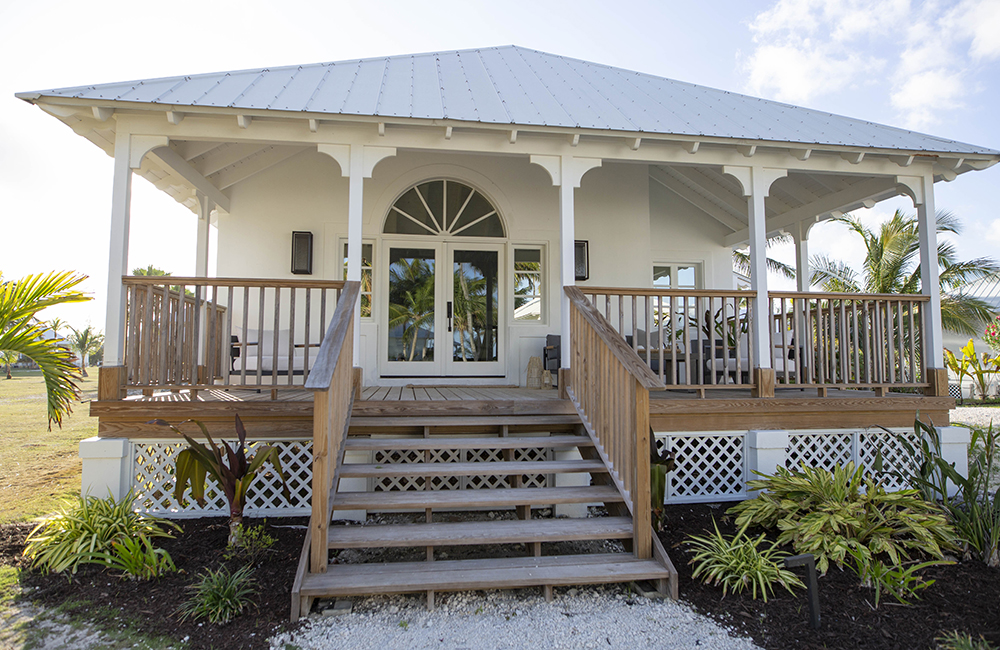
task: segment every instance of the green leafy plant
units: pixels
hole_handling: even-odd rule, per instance
[[[912,468],[907,470],[898,469],[884,472],[920,491],[925,500],[941,504],[960,539],[966,557],[979,559],[992,567],[1000,566],[1000,499],[996,493],[991,495],[991,481],[998,464],[997,454],[1000,438],[991,425],[986,429],[972,429],[968,470],[965,477],[943,458],[941,442],[937,429],[917,418],[913,427],[919,443],[913,444],[907,438],[885,429],[889,433],[897,437],[897,441],[913,459]],[[881,471],[881,458],[877,456],[875,467]]]
[[[225,555],[226,559],[242,558],[251,564],[256,565],[268,552],[278,540],[266,532],[263,525],[248,527],[241,525],[237,528],[237,543],[229,545]]]
[[[923,579],[917,572],[931,566],[951,563],[938,560],[919,563],[908,563],[902,566],[888,566],[879,560],[868,557],[857,549],[852,548],[848,550],[853,562],[849,563],[864,586],[873,588],[875,592],[875,608],[879,607],[883,592],[891,595],[903,604],[909,604],[908,598],[916,597],[916,592],[932,585],[936,581]]]
[[[988,353],[976,354],[973,338],[960,350],[962,357],[958,358],[950,350],[944,349],[946,367],[957,375],[960,385],[963,378],[967,376],[972,378],[979,396],[985,400],[988,390],[991,376],[1000,373],[1000,355],[991,358]]]
[[[921,498],[917,490],[887,492],[882,484],[864,475],[863,468],[856,468],[852,462],[831,471],[802,465],[797,471],[779,467],[774,476],[748,482],[748,489],[763,491],[757,498],[741,502],[728,511],[737,516],[736,523],[740,528],[752,525],[779,530],[778,544],[791,544],[796,552],[815,554],[818,571],[825,574],[832,562],[842,567],[852,549],[868,561],[886,561],[892,566],[902,566],[914,553],[941,559],[944,550],[954,545],[954,531],[939,507]]]
[[[215,571],[207,570],[198,576],[197,581],[187,588],[194,594],[179,608],[182,621],[190,618],[197,620],[205,619],[214,624],[224,624],[243,612],[252,603],[251,599],[255,592],[252,566],[248,565],[234,572],[230,572],[225,566]]]
[[[152,423],[168,427],[186,440],[189,446],[178,454],[175,461],[175,474],[174,497],[178,502],[182,502],[184,494],[190,487],[192,497],[201,505],[205,504],[206,476],[211,475],[226,496],[230,514],[229,546],[238,545],[240,541],[238,532],[241,524],[248,491],[259,473],[263,472],[265,464],[269,463],[282,482],[283,494],[288,501],[290,497],[286,478],[282,470],[278,449],[269,445],[259,445],[252,458],[247,459],[246,430],[238,414],[234,420],[239,444],[234,448],[224,441],[217,445],[202,422],[195,420],[187,420],[197,425],[208,442],[207,447],[184,433],[178,428],[162,420],[153,420]]]
[[[167,551],[154,547],[149,537],[144,535],[132,538],[124,538],[112,542],[112,548],[110,552],[94,553],[93,559],[102,563],[110,568],[120,570],[124,577],[146,580],[157,578],[177,571],[175,564]]]
[[[713,520],[714,532],[706,536],[690,536],[687,542],[694,548],[694,555],[690,563],[695,565],[692,578],[701,578],[703,582],[722,586],[724,595],[730,590],[734,593],[741,593],[749,588],[755,600],[759,592],[765,603],[769,593],[773,593],[773,584],[779,584],[791,593],[793,587],[803,587],[802,581],[792,572],[777,563],[789,554],[778,549],[778,542],[767,543],[764,534],[753,540],[745,535],[746,527],[741,528],[735,536],[728,538],[719,532],[717,523]]]
[[[977,639],[974,639],[971,634],[956,631],[952,631],[942,635],[936,639],[936,648],[939,650],[996,650],[994,646],[988,642],[981,636]]]
[[[29,534],[23,554],[32,560],[32,567],[43,571],[59,573],[68,570],[75,573],[81,564],[99,562],[95,555],[113,551],[113,543],[140,537],[173,537],[162,526],[180,530],[179,526],[168,521],[143,515],[132,511],[135,495],[130,491],[123,500],[118,501],[113,498],[78,497],[68,502],[55,514],[45,519]]]

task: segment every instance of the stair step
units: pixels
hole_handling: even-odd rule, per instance
[[[568,461],[523,461],[412,463],[356,464],[342,464],[339,474],[341,478],[393,477],[481,476],[572,473],[604,473],[608,471],[602,460],[570,460]]]
[[[470,508],[503,508],[517,506],[543,506],[572,503],[615,503],[624,501],[617,489],[610,486],[588,486],[583,487],[525,488],[511,488],[464,490],[388,491],[382,492],[336,492],[332,499],[334,510],[408,510]]]
[[[346,450],[362,451],[385,450],[389,449],[393,450],[484,449],[535,449],[540,448],[569,449],[579,447],[593,447],[593,442],[588,436],[570,435],[557,436],[477,437],[440,436],[429,438],[366,438],[350,437],[346,442]]]
[[[544,519],[425,523],[357,526],[332,526],[329,531],[329,548],[369,548],[503,544],[611,539],[632,539],[634,525],[629,517],[600,517],[573,519]]]
[[[351,419],[350,429],[372,427],[385,428],[423,426],[455,428],[460,431],[462,427],[485,426],[501,426],[506,425],[534,431],[544,431],[547,426],[565,426],[582,424],[577,414],[536,415],[524,416],[500,415],[464,415],[460,414],[442,415],[408,416],[404,413],[386,416],[357,414],[356,410]]]
[[[628,554],[603,554],[520,558],[368,564],[331,564],[323,574],[305,574],[300,595],[315,597],[399,593],[422,591],[457,591],[483,589],[504,589],[548,585],[556,586],[626,582],[669,578],[668,571],[654,560],[639,560]]]

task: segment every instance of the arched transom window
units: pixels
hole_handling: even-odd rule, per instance
[[[410,188],[392,205],[384,227],[384,234],[473,237],[505,237],[504,228],[496,209],[480,192],[460,182],[442,179],[425,182]]]

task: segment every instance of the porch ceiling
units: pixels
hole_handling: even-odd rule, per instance
[[[772,185],[765,204],[769,236],[790,228],[801,222],[815,222],[903,193],[893,179],[855,175],[816,173],[789,170],[786,178],[779,179]],[[650,179],[726,227],[731,233],[725,237],[725,245],[739,245],[748,238],[748,205],[738,182],[719,167],[673,165],[650,165]]]

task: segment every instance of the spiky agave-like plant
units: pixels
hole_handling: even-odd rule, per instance
[[[178,454],[175,461],[175,476],[174,497],[178,502],[182,501],[184,493],[190,488],[191,495],[199,505],[204,505],[206,479],[209,474],[224,492],[229,505],[230,521],[229,545],[236,546],[240,544],[240,531],[247,494],[254,480],[268,461],[281,479],[283,494],[287,500],[291,499],[287,481],[282,469],[278,449],[270,445],[260,445],[251,458],[247,458],[246,431],[241,419],[237,413],[235,423],[239,444],[234,448],[224,441],[218,446],[211,436],[205,424],[197,420],[187,420],[181,424],[191,422],[197,425],[208,442],[207,446],[195,440],[170,423],[158,419],[150,422],[169,428],[186,440],[189,446]]]

